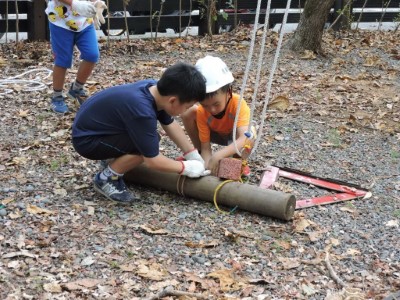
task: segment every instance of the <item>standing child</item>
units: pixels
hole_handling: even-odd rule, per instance
[[[75,44],[80,51],[82,60],[79,66],[75,82],[71,84],[67,96],[80,105],[88,95],[83,87],[99,59],[99,51],[96,32],[93,23],[93,18],[96,17],[96,2],[103,2],[97,1],[92,2],[88,1],[70,0],[48,0],[46,11],[48,16],[51,44],[54,57],[53,80],[53,94],[51,100],[51,108],[55,112],[64,114],[70,112],[63,96],[63,91],[67,68],[71,68],[74,48]]]
[[[138,198],[129,192],[122,178],[123,174],[144,162],[150,168],[160,171],[177,173],[191,177],[199,177],[205,175],[204,161],[187,138],[182,128],[171,116],[180,115],[197,102],[204,99],[206,90],[204,77],[195,67],[184,63],[178,63],[166,69],[159,81],[150,79],[113,87],[97,93],[84,102],[77,113],[72,128],[72,137],[73,145],[77,152],[84,157],[93,160],[101,160],[112,159],[108,166],[94,177],[94,189],[109,199],[120,202],[131,202]],[[182,162],[167,158],[159,153],[159,135],[157,131],[158,120],[166,133],[185,154],[186,161]]]
[[[186,130],[194,146],[201,150],[201,155],[204,159],[206,168],[210,170],[213,175],[217,175],[220,160],[236,154],[235,146],[232,141],[232,135],[236,114],[239,106],[240,95],[236,94],[232,92],[232,84],[234,80],[233,76],[226,65],[219,57],[207,56],[198,60],[195,67],[202,73],[206,80],[206,99],[201,102],[199,106],[194,106],[184,114],[181,117]],[[245,145],[246,139],[245,133],[248,128],[250,116],[250,110],[246,102],[242,101],[235,134],[237,147],[240,149]],[[211,143],[215,143],[220,145],[227,146],[212,154]]]

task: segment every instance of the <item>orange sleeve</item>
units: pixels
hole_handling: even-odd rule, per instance
[[[243,99],[240,104],[241,108],[240,107],[240,112],[238,118],[237,127],[248,126],[250,122],[250,109],[248,105],[244,99]],[[232,115],[236,116],[240,99],[240,95],[236,94],[233,94],[233,104],[231,111]]]
[[[197,111],[196,118],[197,122],[197,126],[199,133],[199,138],[201,143],[211,142],[210,141],[210,129],[208,125],[207,124],[207,117],[208,119],[206,112],[202,106],[200,105],[199,104]]]

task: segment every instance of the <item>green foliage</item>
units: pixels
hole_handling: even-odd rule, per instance
[[[390,157],[391,155],[392,160],[396,160],[400,158],[400,152],[399,152],[395,150],[391,150],[390,153]]]
[[[341,139],[339,131],[336,129],[330,129],[328,132],[328,142],[334,146],[336,147],[340,147],[341,145]]]

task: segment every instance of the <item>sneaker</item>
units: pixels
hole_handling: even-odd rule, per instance
[[[68,106],[66,104],[63,96],[59,96],[57,97],[53,97],[51,100],[51,107],[54,112],[64,114],[69,112]]]
[[[67,94],[67,96],[71,99],[76,101],[77,106],[79,106],[88,98],[88,94],[86,90],[85,89],[75,90],[71,89],[73,88],[73,84],[71,84],[71,86]]]
[[[99,178],[100,172],[94,177],[94,189],[103,195],[107,198],[113,201],[124,203],[134,202],[132,201],[138,200],[138,197],[133,196],[129,191],[126,186],[122,178],[118,176],[110,176],[107,180],[103,180]]]

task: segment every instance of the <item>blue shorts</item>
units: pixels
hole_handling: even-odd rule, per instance
[[[72,65],[74,45],[76,45],[81,54],[80,58],[83,60],[94,63],[98,62],[100,55],[95,28],[92,24],[79,32],[74,32],[55,25],[49,22],[50,36],[52,49],[54,57],[54,64],[59,67],[66,68],[70,68]]]

